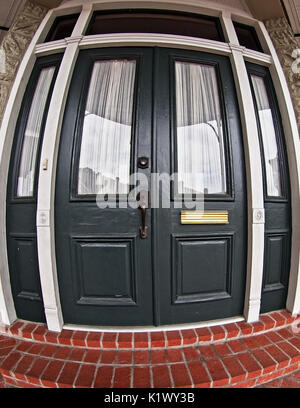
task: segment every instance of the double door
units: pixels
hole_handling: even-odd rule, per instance
[[[162,48],[108,48],[81,51],[74,72],[66,107],[61,137],[57,172],[55,206],[56,256],[61,301],[65,323],[100,325],[159,325],[193,322],[242,315],[244,302],[247,246],[247,227],[246,188],[242,139],[238,108],[230,62],[227,57],[197,52]]]

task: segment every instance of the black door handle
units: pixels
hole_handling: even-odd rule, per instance
[[[140,238],[143,239],[147,239],[148,235],[147,231],[148,227],[146,225],[146,213],[147,209],[146,206],[140,206],[139,208],[141,211],[142,225],[139,230],[140,230]]]
[[[148,235],[147,231],[148,227],[146,225],[146,214],[149,203],[149,195],[148,191],[145,190],[140,192],[140,203],[139,208],[141,211],[141,218],[142,224],[139,230],[140,232],[140,238],[143,239],[147,239]]]

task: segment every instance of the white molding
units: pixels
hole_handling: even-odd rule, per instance
[[[90,331],[97,332],[101,331],[108,332],[155,332],[161,331],[165,332],[177,330],[182,330],[195,329],[207,327],[211,327],[241,322],[245,321],[244,316],[237,316],[235,317],[206,321],[198,323],[192,323],[172,325],[152,326],[95,326],[85,325],[65,324],[63,327],[64,329],[69,330]]]
[[[80,49],[103,47],[118,46],[156,46],[161,45],[174,48],[185,48],[197,50],[202,50],[208,52],[217,53],[226,55],[230,54],[230,48],[228,44],[210,40],[191,37],[163,34],[128,33],[124,34],[108,34],[85,36],[80,42]]]
[[[37,57],[42,56],[58,53],[64,51],[67,45],[67,43],[65,39],[61,39],[63,40],[59,40],[46,43],[37,44],[35,48],[35,53]]]
[[[198,38],[175,35],[165,34],[129,33],[124,34],[106,34],[86,36],[72,36],[65,39],[36,45],[36,55],[39,56],[53,54],[65,50],[67,44],[80,41],[79,44],[80,49],[97,48],[124,46],[162,46],[172,48],[177,48],[193,50],[223,55],[230,55],[233,51],[237,51],[241,52],[245,60],[258,64],[268,66],[272,64],[272,58],[270,55],[248,49],[237,44],[221,42]]]
[[[245,319],[249,322],[257,321],[259,319],[261,295],[263,276],[264,242],[264,207],[263,184],[263,176],[261,160],[261,155],[255,110],[247,71],[244,59],[244,49],[238,47],[238,41],[232,21],[231,17],[228,13],[224,12],[221,17],[223,28],[231,45],[232,52],[231,59],[238,98],[243,132],[246,173],[248,205],[248,240],[247,273],[244,312]]]
[[[245,48],[243,52],[244,59],[250,62],[261,65],[268,66],[272,65],[273,61],[272,57],[270,55],[252,50]]]
[[[227,4],[223,1],[219,0],[213,1],[215,0],[165,0],[161,1],[157,0],[93,0],[84,0],[85,5],[91,5],[94,10],[106,10],[135,8],[172,10],[183,11],[213,16],[219,16],[221,12],[220,9],[234,13],[241,18],[254,20],[250,13],[249,15],[249,10],[245,10],[245,7],[237,7]],[[56,10],[68,12],[68,9],[80,6],[83,2],[82,0],[69,0],[59,6]]]
[[[270,68],[270,71],[276,91],[278,103],[280,108],[286,143],[288,158],[291,188],[292,235],[291,258],[290,277],[287,304],[287,309],[293,314],[300,314],[300,267],[299,263],[300,253],[300,214],[299,210],[300,196],[300,146],[299,133],[294,108],[284,72],[271,39],[263,23],[257,22],[256,28],[260,36],[264,38],[265,42],[265,46],[273,59],[273,64]]]
[[[81,35],[90,17],[92,11],[91,7],[83,9],[80,17],[73,31],[76,35],[66,39],[66,49],[59,69],[50,104],[44,132],[43,144],[41,154],[38,189],[37,212],[37,235],[39,266],[40,271],[41,285],[47,323],[49,330],[60,332],[63,326],[63,317],[60,300],[56,261],[55,246],[54,213],[55,182],[56,178],[56,169],[61,129],[66,101],[70,83],[79,50],[79,44],[82,38]],[[47,160],[48,165],[46,170],[43,169],[43,162]]]

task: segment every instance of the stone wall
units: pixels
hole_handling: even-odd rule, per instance
[[[14,80],[20,63],[28,46],[32,39],[37,29],[48,10],[47,8],[37,5],[33,1],[28,1],[18,15],[1,44],[0,53],[2,61],[0,75],[0,126],[5,108],[10,92]]]
[[[285,74],[291,95],[296,115],[299,131],[300,129],[300,73],[293,72],[292,66],[296,59],[292,55],[294,51],[299,48],[298,44],[294,37],[292,30],[285,17],[276,19],[265,21],[265,25],[268,31],[274,45]]]

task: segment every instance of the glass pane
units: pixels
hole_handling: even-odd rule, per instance
[[[41,135],[41,130],[45,108],[51,84],[55,70],[55,67],[49,67],[42,70],[37,83],[25,129],[20,162],[18,178],[17,193],[17,197],[33,197],[35,174],[37,155],[39,142]]]
[[[159,33],[197,37],[218,41],[224,41],[222,30],[218,18],[197,16],[190,14],[173,14],[161,11],[151,12],[144,11],[142,12],[121,10],[117,12],[96,12],[87,31],[87,35],[111,33]]]
[[[236,32],[240,45],[253,50],[261,52],[263,51],[258,38],[254,27],[244,25],[236,23],[234,23],[235,28]]]
[[[267,190],[267,195],[270,197],[278,197],[282,196],[280,169],[279,157],[276,136],[272,114],[264,80],[261,76],[251,75],[258,112],[263,146],[266,176]]]
[[[193,63],[175,62],[176,74],[176,96],[177,128],[178,184],[178,194],[196,193],[215,194],[225,194],[227,190],[226,183],[225,158],[224,149],[223,129],[216,73],[214,67]]]
[[[79,14],[74,14],[76,15],[71,15],[67,16],[57,17],[54,22],[45,41],[46,42],[54,41],[66,38],[66,37],[70,37],[72,33],[78,18]]]
[[[78,195],[107,194],[127,194],[129,190],[131,139],[133,108],[133,100],[136,62],[131,60],[110,60],[106,61],[97,61],[94,65],[86,105],[81,146],[78,183]]]

